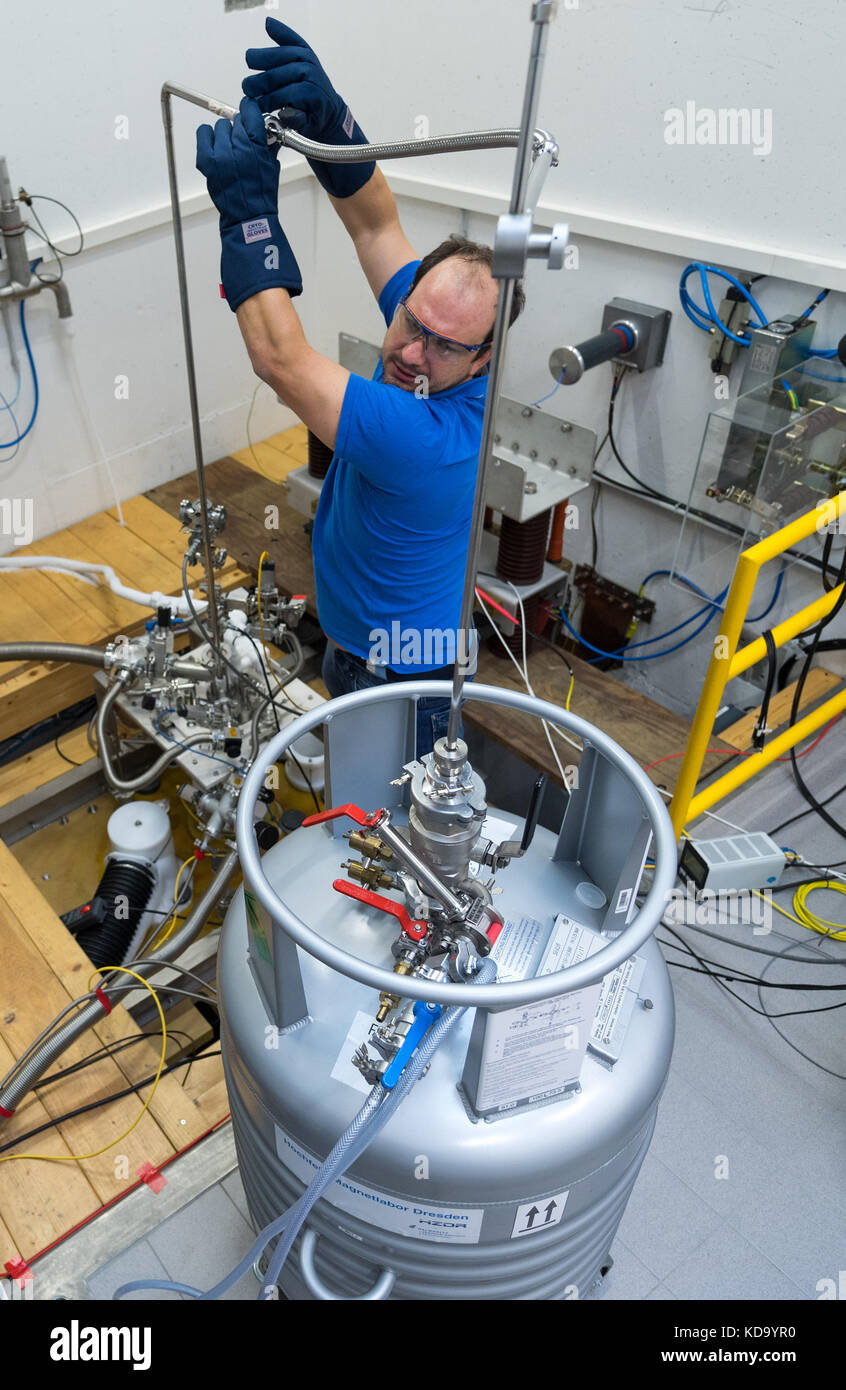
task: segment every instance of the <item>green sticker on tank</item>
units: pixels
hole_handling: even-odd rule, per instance
[[[257,899],[248,888],[244,886],[244,898],[249,930],[259,958],[267,964],[272,964],[272,955],[262,919],[260,905]]]

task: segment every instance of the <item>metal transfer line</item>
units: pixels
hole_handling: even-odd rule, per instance
[[[512,211],[523,211],[526,198],[530,154],[536,159],[538,177],[532,182],[535,198],[539,193],[541,177],[557,159],[557,147],[546,131],[534,129],[547,25],[555,10],[554,0],[540,0],[533,8],[534,35],[521,126],[410,140],[340,147],[313,141],[284,126],[285,110],[265,115],[269,144],[277,143],[307,157],[329,163],[358,163],[466,151],[502,148],[518,148],[511,204]],[[235,119],[238,108],[173,82],[164,82],[160,93],[165,139],[181,313],[188,379],[190,410],[201,514],[209,618],[216,668],[220,673],[219,624],[215,591],[212,540],[209,528],[196,373],[188,297],[185,253],[173,138],[172,98],[177,97],[222,118]],[[513,294],[513,280],[504,280],[497,315],[487,407],[477,483],[475,511],[462,612],[462,627],[468,628],[472,614],[473,582],[481,531],[483,486],[492,433],[495,403],[501,381],[503,348]],[[450,732],[455,735],[463,674],[456,665],[455,719],[450,716]]]
[[[484,522],[484,503],[487,475],[495,427],[496,411],[503,376],[506,342],[515,285],[520,276],[502,276],[494,331],[485,410],[460,619],[460,632],[470,634],[474,606],[476,574]],[[521,122],[521,132],[514,172],[509,213],[514,216],[525,212],[529,190],[530,156],[539,100],[548,26],[555,13],[555,4],[537,3],[532,10],[533,31]],[[447,748],[455,748],[459,728],[461,700],[467,665],[456,656],[447,735]],[[540,193],[539,177],[532,179],[532,197],[537,201]],[[548,146],[548,136],[543,148]]]
[[[215,585],[212,543],[209,525],[195,364],[187,287],[186,265],[174,150],[171,95],[185,96],[185,92],[165,82],[161,94],[162,119],[164,127],[181,313],[188,380],[190,410],[201,516],[208,605],[207,614],[212,642],[212,652],[215,674],[219,676],[223,670],[220,652],[220,634]],[[201,102],[211,109],[216,109],[210,98],[203,98]]]

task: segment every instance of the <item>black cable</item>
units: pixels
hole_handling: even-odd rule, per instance
[[[807,810],[801,811],[792,816],[779,824],[767,833],[772,837],[787,826],[804,817],[810,814],[815,808],[811,807]],[[822,806],[827,806],[833,800],[840,795],[846,792],[846,784],[844,786],[832,793],[823,801],[819,803]]]
[[[758,990],[759,1002],[765,1015],[780,1038],[794,1051],[818,1069],[838,1079],[846,1081],[846,1075],[839,1073],[819,1062],[801,1049],[787,1038],[785,1034],[776,1025],[773,1021],[773,1017],[780,1017],[780,1015],[771,1015],[766,1011],[760,989]],[[788,952],[801,944],[797,942],[790,942],[775,958],[784,957]],[[763,973],[770,968],[773,962],[769,962]]]
[[[594,469],[591,481],[598,480],[645,499],[659,499],[677,511],[695,517],[742,539],[747,535],[746,528],[724,519],[718,518],[699,508],[693,507],[655,489],[635,475],[622,458],[613,435],[614,406],[617,392],[613,383],[609,405],[609,427],[600,447],[604,446],[606,439],[610,440],[614,456],[624,471],[638,486],[634,487]],[[786,554],[801,559],[817,569],[823,569],[823,561],[813,556],[790,549]],[[599,448],[594,457],[594,463],[599,456]]]
[[[835,991],[846,990],[846,983],[835,985],[790,982],[782,984],[764,981],[762,977],[757,977],[746,971],[739,971],[704,957],[696,956],[704,964],[714,966],[716,970],[724,973],[714,974],[712,978],[732,981],[741,984],[754,984],[762,987],[802,992]],[[656,937],[657,942],[668,949],[680,951],[684,949],[689,954],[695,954],[687,943],[679,946]],[[704,975],[705,971],[669,960],[667,964],[690,970]],[[842,962],[832,961],[831,964],[846,964],[846,959]],[[810,1010],[816,1012],[820,1010]]]
[[[609,403],[607,425],[607,438],[612,450],[614,457],[623,470],[641,490],[658,499],[669,503],[674,506],[678,505],[671,497],[657,490],[634,474],[623,459],[618,449],[614,434],[614,415],[618,391],[623,379],[621,375],[614,378]]]
[[[204,640],[210,648],[239,679],[249,686],[265,700],[265,692],[261,685],[246,673],[239,670],[228,658],[223,650],[214,643],[210,635],[195,609],[188,582],[187,573],[188,565],[187,556],[183,558],[182,573],[182,581],[183,593],[193,620]],[[285,700],[283,696],[283,707],[288,711],[298,715],[304,712]],[[278,703],[280,696],[276,695],[274,703]]]
[[[57,735],[54,740],[54,746],[57,753],[63,760],[72,766],[77,767],[83,766],[84,764],[77,762],[66,755],[59,746],[59,737],[62,735]]]
[[[770,703],[775,683],[777,672],[777,647],[771,630],[768,629],[761,634],[765,642],[768,662],[767,680],[757,720],[752,733],[752,748],[759,753],[765,747],[766,735],[769,731],[767,723]]]
[[[161,1030],[157,1029],[149,1033],[144,1032],[119,1040],[112,1044],[105,1044],[75,1063],[59,1071],[43,1077],[32,1086],[34,1091],[84,1069],[100,1061],[113,1057],[127,1048],[147,1039],[154,1039],[161,1036]],[[193,1041],[191,1035],[181,1030],[167,1028],[167,1038],[176,1037],[188,1038],[189,1042]]]
[[[243,634],[251,643],[258,659],[260,669],[264,676],[269,697],[270,704],[274,717],[277,733],[281,732],[281,727],[279,721],[274,699],[274,693],[270,683],[270,678],[266,662],[255,640],[249,632],[244,629]],[[251,755],[254,756],[257,750],[251,750]]]
[[[0,1154],[30,1139],[71,1119],[99,1108],[113,1101],[134,1094],[156,1080],[156,1072],[126,1088],[64,1114],[52,1118],[46,1123],[23,1134],[18,1135],[7,1144],[0,1146]],[[208,1052],[199,1048],[194,1054],[162,1068],[160,1076],[164,1076],[182,1067],[192,1065],[195,1060],[222,1056],[222,1051]]]
[[[252,644],[259,658],[260,667],[264,673],[268,689],[269,699],[263,706],[259,716],[259,721],[268,702],[273,712],[277,734],[281,731],[276,704],[277,697],[272,689],[266,664],[262,661],[260,652],[254,638],[244,629],[243,634]],[[307,774],[290,746],[286,751],[298,769],[308,788],[317,811],[319,812],[323,809]],[[251,750],[251,756],[255,756],[256,750]]]
[[[702,973],[707,974],[717,985],[734,999],[752,1012],[769,1019],[813,1013],[827,1012],[846,1007],[846,1002],[838,1005],[828,1006],[819,1009],[788,1011],[773,1015],[762,1009],[757,1009],[734,991],[712,971],[694,949],[671,927],[664,920],[661,925],[678,939],[694,958],[704,966]],[[797,945],[802,943],[793,943]]]
[[[839,584],[843,586],[840,595],[829,613],[807,632],[800,635],[814,638],[806,652],[805,657],[795,688],[788,727],[794,727],[801,705],[801,699],[805,683],[816,653],[820,635],[839,613],[846,601],[846,553],[843,558],[838,575],[832,582],[828,583],[828,566],[834,533],[829,532],[826,537],[823,559],[823,586],[829,594]],[[795,748],[790,748],[790,759],[793,776],[798,789],[811,808],[833,829],[846,840],[846,828],[825,809],[825,803],[819,801],[804,781],[799,769]]]
[[[825,874],[831,869],[836,869],[846,865],[846,860],[842,861],[835,861],[824,866],[810,863],[803,858],[800,863],[789,866],[798,869],[810,869],[819,870]],[[784,891],[789,888],[794,887],[798,887],[805,883],[815,883],[821,881],[817,878],[800,880],[790,884],[777,885],[769,891]]]

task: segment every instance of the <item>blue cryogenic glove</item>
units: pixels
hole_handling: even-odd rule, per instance
[[[263,112],[271,112],[285,105],[297,108],[305,115],[288,120],[291,128],[313,140],[332,145],[364,145],[368,142],[345,102],[334,89],[315,53],[297,32],[269,16],[266,20],[266,32],[276,45],[272,48],[251,48],[246,51],[247,66],[258,71],[242,81],[242,89],[247,95],[256,99]],[[376,163],[333,164],[308,160],[318,180],[327,192],[338,198],[351,196],[370,180]]]
[[[246,299],[263,290],[275,287],[287,288],[292,298],[303,291],[300,269],[278,219],[278,191],[279,169],[276,154],[268,145],[263,116],[257,104],[245,96],[235,120],[220,119],[213,128],[207,124],[198,127],[196,167],[206,176],[209,193],[220,214],[221,258],[221,279],[224,293],[233,312]]]

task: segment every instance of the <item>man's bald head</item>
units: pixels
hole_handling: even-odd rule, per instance
[[[454,235],[426,256],[419,266],[406,298],[407,309],[414,319],[435,335],[475,349],[446,362],[429,356],[419,336],[404,325],[400,306],[383,342],[383,381],[406,390],[416,390],[425,381],[428,392],[434,393],[448,389],[484,372],[489,361],[500,286],[491,274],[492,249]],[[514,290],[510,321],[514,322],[524,305],[524,294],[518,282]]]
[[[432,251],[421,261],[411,286],[410,296],[426,277],[432,277],[438,268],[447,267],[454,278],[453,282],[460,293],[478,295],[487,291],[492,298],[490,315],[481,336],[465,341],[486,342],[492,338],[499,288],[499,284],[491,275],[493,253],[490,247],[453,234]],[[525,306],[525,297],[521,282],[517,281],[514,288],[509,326],[513,324]]]

